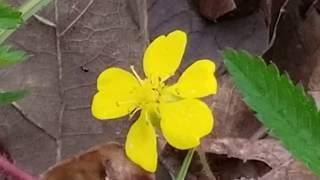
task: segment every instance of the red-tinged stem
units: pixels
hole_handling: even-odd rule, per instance
[[[4,171],[4,173],[6,173],[18,180],[36,180],[36,178],[30,175],[22,170],[18,168],[10,162],[0,155],[0,171]]]

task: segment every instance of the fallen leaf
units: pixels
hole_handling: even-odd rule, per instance
[[[0,87],[5,90],[18,89],[28,89],[32,93],[28,97],[12,105],[0,109],[0,127],[4,128],[7,133],[3,135],[0,133],[0,139],[4,138],[4,143],[8,144],[8,149],[17,165],[35,176],[56,162],[74,155],[83,150],[98,144],[114,141],[123,142],[130,123],[125,117],[122,121],[113,121],[107,122],[97,121],[92,117],[90,107],[93,96],[96,92],[96,77],[105,69],[112,66],[119,66],[128,69],[130,65],[140,65],[144,45],[144,34],[131,18],[131,11],[128,7],[128,1],[94,0],[60,0],[52,3],[41,12],[39,16],[47,19],[50,23],[33,18],[22,26],[8,41],[17,47],[26,51],[30,58],[23,63],[0,70]],[[142,14],[141,10],[136,12]]]
[[[200,14],[207,19],[216,22],[219,20],[231,19],[240,18],[251,14],[255,12],[259,11],[260,1],[262,0],[194,0],[194,4],[195,3]]]
[[[318,177],[314,175],[300,162],[295,161],[291,160],[283,163],[282,166],[275,168],[258,180],[271,180],[269,179],[276,180],[284,180],[282,179],[291,180],[302,180],[300,179],[307,180],[319,180],[319,177]]]
[[[48,169],[41,177],[41,179],[46,180],[153,180],[155,179],[154,175],[145,171],[127,158],[122,147],[118,144],[114,143],[102,145],[93,148],[86,152],[79,155],[66,160]]]
[[[282,9],[283,9],[278,20],[275,30],[274,40],[271,43],[269,48],[264,55],[264,58],[271,61],[277,65],[281,71],[287,71],[291,78],[296,82],[301,82],[306,88],[308,85],[314,68],[318,61],[319,52],[320,34],[318,30],[320,26],[319,15],[313,5],[308,8],[305,13],[301,14],[300,7],[306,6],[305,1],[301,0],[289,0]]]
[[[243,160],[245,162],[251,160],[264,162],[266,164],[272,169],[259,179],[264,180],[281,180],[285,179],[292,180],[299,180],[303,179],[308,180],[315,180],[319,178],[314,175],[301,164],[303,163],[293,160],[292,158],[285,148],[283,148],[280,142],[276,140],[272,139],[267,139],[252,141],[246,139],[236,138],[225,138],[212,140],[206,139],[201,145],[202,150],[210,155],[212,153],[218,155],[226,155],[230,158],[235,158]],[[245,178],[251,178],[249,177],[242,177]],[[243,171],[243,168],[239,169]],[[235,173],[231,171],[230,173]]]
[[[196,0],[195,3],[197,4],[199,11],[200,14],[206,18],[210,20],[215,21],[220,17],[236,9],[237,7],[237,6],[234,0]]]

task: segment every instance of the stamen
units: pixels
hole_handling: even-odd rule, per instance
[[[162,83],[164,83],[170,76],[169,75],[163,78],[164,79],[159,78],[159,82]]]
[[[132,111],[129,113],[129,122],[137,112],[141,110],[141,107],[138,107],[136,108]]]
[[[143,82],[143,81],[135,70],[133,65],[130,66],[130,67],[133,73],[138,80],[141,85]]]

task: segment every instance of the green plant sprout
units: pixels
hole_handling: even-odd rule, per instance
[[[304,162],[315,174],[320,175],[320,135],[319,131],[320,125],[320,113],[313,98],[305,93],[303,87],[295,84],[291,81],[287,74],[280,74],[278,68],[273,64],[266,64],[261,57],[252,55],[247,52],[229,49],[224,52],[224,59],[225,65],[232,76],[235,84],[244,98],[244,100],[256,113],[257,118],[267,127],[270,129],[272,134],[280,139],[285,147],[290,151],[295,158]]]
[[[140,116],[131,127],[128,133],[125,145],[125,150],[128,157],[134,162],[149,172],[155,172],[157,165],[157,152],[156,129],[160,129],[162,134],[169,144],[176,148],[181,150],[194,148],[200,144],[200,139],[210,133],[214,125],[214,121],[212,111],[205,103],[198,99],[207,96],[217,93],[217,82],[214,75],[215,69],[215,64],[210,60],[206,59],[198,60],[186,69],[178,80],[176,84],[166,86],[165,82],[174,75],[180,64],[184,53],[187,41],[187,35],[183,31],[177,30],[170,33],[166,36],[162,35],[156,38],[147,48],[144,55],[143,63],[143,67],[146,77],[145,79],[140,78],[132,66],[133,74],[120,68],[112,67],[107,69],[100,74],[97,81],[97,85],[98,93],[94,96],[92,106],[92,112],[95,117],[102,120],[108,120],[134,114],[141,109]]]

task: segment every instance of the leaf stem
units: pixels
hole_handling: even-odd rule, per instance
[[[185,158],[178,174],[176,180],[184,180],[186,176],[190,165],[194,154],[196,148],[192,148],[194,149],[190,149],[187,154]]]
[[[24,171],[18,168],[10,162],[0,155],[0,170],[2,170],[10,175],[14,177],[14,179],[21,180],[35,180],[37,179],[33,177]]]

